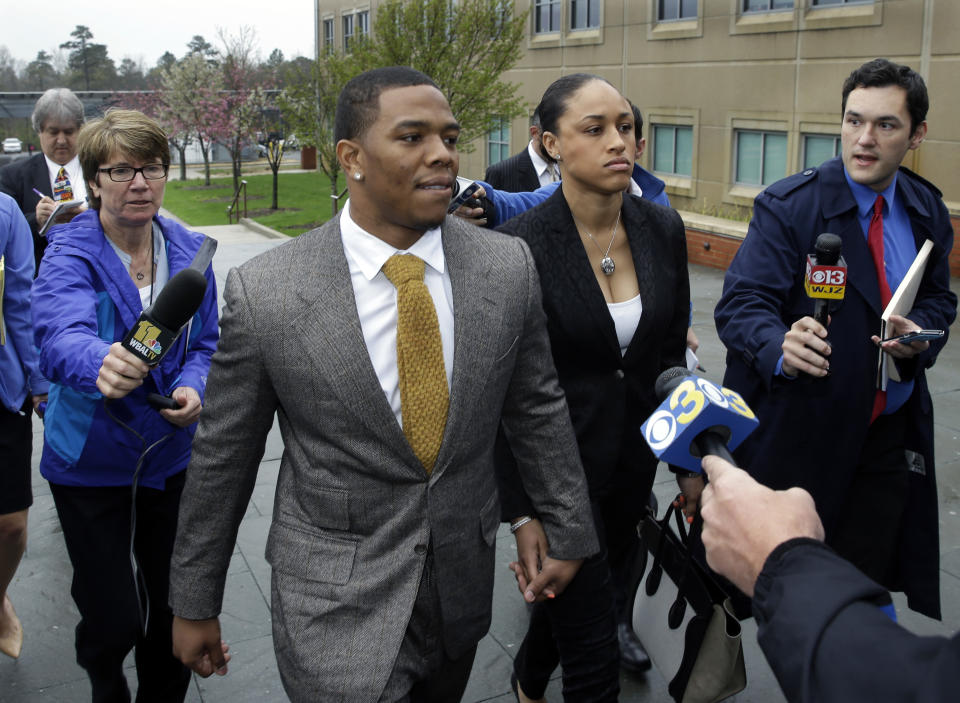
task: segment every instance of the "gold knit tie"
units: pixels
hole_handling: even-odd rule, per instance
[[[441,446],[449,405],[449,393],[444,365],[442,343],[437,316],[430,293],[423,281],[425,265],[423,260],[413,255],[392,255],[381,269],[397,289],[398,322],[397,327],[397,359],[403,431],[414,452],[429,474],[433,469]]]

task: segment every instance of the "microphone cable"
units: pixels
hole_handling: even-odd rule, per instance
[[[141,470],[149,454],[159,446],[170,439],[176,434],[176,430],[170,432],[148,446],[146,438],[114,414],[110,409],[111,399],[105,399],[104,408],[107,415],[119,426],[132,434],[140,441],[142,449],[135,466],[131,486],[131,502],[129,555],[134,582],[134,588],[137,601],[139,618],[143,635],[146,636],[149,622],[150,608],[150,601],[145,577],[140,567],[136,554],[135,546],[137,511],[136,501],[138,484]]]

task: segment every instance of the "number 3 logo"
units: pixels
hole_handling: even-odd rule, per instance
[[[702,410],[705,402],[704,394],[700,391],[692,380],[688,379],[680,384],[674,391],[670,399],[670,409],[674,412],[679,404],[685,412],[677,415],[677,422],[681,424],[687,424],[697,417]]]
[[[727,388],[721,388],[722,392],[729,400],[731,405],[735,410],[746,418],[753,419],[755,416],[753,412],[738,393]]]

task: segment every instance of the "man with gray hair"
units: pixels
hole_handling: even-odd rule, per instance
[[[46,91],[36,103],[32,117],[32,125],[38,134],[42,153],[12,163],[0,170],[0,191],[9,195],[15,200],[28,221],[33,235],[36,264],[38,269],[47,240],[39,235],[39,231],[50,216],[58,200],[85,200],[86,190],[76,152],[77,135],[84,120],[84,106],[73,92],[66,88],[51,88]],[[74,208],[58,216],[58,221],[68,221],[83,208]]]

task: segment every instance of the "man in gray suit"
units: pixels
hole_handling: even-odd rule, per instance
[[[458,126],[443,95],[428,77],[409,68],[393,67],[366,72],[349,82],[339,98],[335,128],[338,156],[350,182],[350,198],[340,217],[232,271],[226,285],[221,340],[211,366],[206,406],[197,432],[183,496],[171,577],[175,654],[201,675],[226,672],[218,619],[228,563],[275,412],[285,444],[266,553],[272,567],[273,634],[279,669],[287,693],[293,701],[458,701],[463,694],[478,642],[488,630],[491,616],[495,538],[500,515],[491,452],[502,420],[547,536],[540,572],[521,584],[528,601],[561,593],[584,559],[597,549],[582,469],[564,398],[551,359],[537,276],[529,250],[520,239],[481,230],[445,214],[458,168]],[[423,461],[406,438],[408,417],[397,347],[397,289],[381,268],[410,254],[426,261],[423,279],[436,312],[449,404],[435,460]]]

